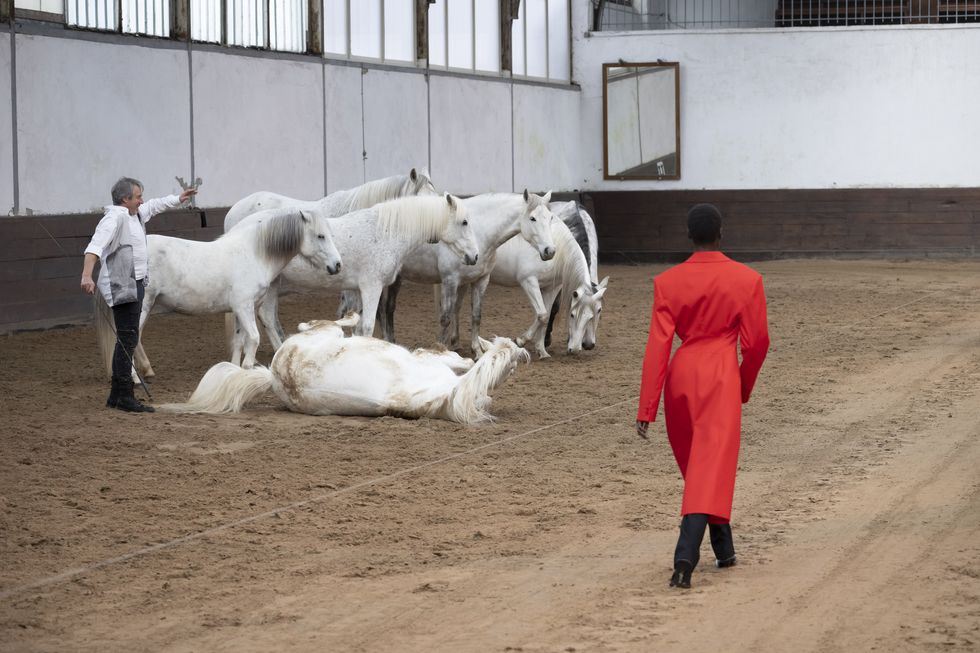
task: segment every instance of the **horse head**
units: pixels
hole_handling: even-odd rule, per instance
[[[448,218],[439,240],[447,245],[451,251],[460,257],[467,266],[476,264],[479,254],[479,246],[472,228],[469,223],[467,210],[462,204],[459,198],[447,193],[445,197],[447,204]]]
[[[432,182],[427,169],[423,168],[412,168],[408,176],[407,184],[409,191],[403,194],[407,195],[430,196],[438,194]]]
[[[303,224],[304,235],[300,249],[300,253],[315,267],[326,270],[331,275],[338,273],[342,264],[340,254],[333,240],[329,220],[326,216],[319,211],[302,210],[300,213]]]
[[[573,291],[570,306],[568,318],[568,353],[575,353],[583,349],[590,350],[595,347],[595,331],[602,308],[602,299],[606,290],[607,276],[594,292],[592,288],[583,285]]]
[[[551,229],[551,225],[555,216],[549,207],[551,195],[550,191],[543,196],[530,193],[525,189],[523,195],[526,204],[524,214],[521,219],[521,236],[536,249],[543,261],[551,260],[555,255],[556,249]]]

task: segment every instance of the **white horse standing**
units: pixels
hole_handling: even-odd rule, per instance
[[[459,199],[447,194],[443,197],[407,197],[390,201],[337,218],[330,219],[331,228],[344,262],[344,269],[340,274],[331,276],[298,261],[283,269],[282,278],[290,287],[311,290],[333,289],[358,291],[365,316],[359,323],[357,334],[369,336],[373,334],[376,313],[382,290],[395,281],[408,254],[427,243],[443,242],[449,251],[468,265],[475,265],[479,258],[479,249],[464,205]],[[278,295],[275,285],[259,304],[259,316],[275,349],[282,344],[283,335],[278,316]],[[233,231],[250,222],[255,216],[244,219]]]
[[[459,314],[463,294],[459,291],[472,284],[472,310],[471,349],[477,358],[482,354],[481,341],[479,336],[483,297],[495,259],[496,250],[504,243],[519,235],[542,260],[550,260],[556,252],[550,225],[554,217],[548,206],[550,193],[543,196],[532,194],[525,190],[523,195],[510,193],[493,193],[480,195],[462,200],[462,205],[466,208],[480,247],[478,265],[466,266],[443,244],[424,246],[411,253],[405,260],[398,280],[386,289],[380,319],[383,338],[394,343],[394,311],[401,279],[419,283],[440,284],[440,343],[448,347],[455,347],[459,339]]]
[[[228,232],[244,218],[261,210],[275,208],[290,207],[315,211],[327,217],[337,217],[393,199],[417,195],[438,195],[425,169],[412,168],[408,175],[398,175],[371,181],[351,189],[336,191],[319,200],[313,201],[300,200],[267,191],[256,192],[238,201],[229,210],[224,219],[224,231]]]
[[[341,270],[341,257],[333,241],[328,220],[298,209],[274,209],[260,212],[252,225],[222,236],[215,241],[205,242],[153,235],[147,237],[149,279],[141,311],[139,326],[141,334],[152,308],[157,303],[180,313],[201,314],[232,311],[243,328],[243,336],[236,338],[233,362],[237,364],[244,346],[244,367],[253,367],[260,336],[255,321],[255,304],[265,294],[271,283],[288,263],[299,256],[309,268],[321,270],[326,274],[335,274]],[[102,350],[108,366],[112,357],[106,355],[114,344],[114,335],[106,324],[97,324],[106,319],[106,311],[96,311],[97,333],[109,335],[102,339]]]
[[[609,280],[608,275],[599,282],[598,275],[598,239],[594,222],[584,206],[574,201],[567,202],[553,202],[549,205],[555,215],[565,223],[583,252],[588,263],[593,292],[606,288]],[[593,350],[597,341],[597,333],[603,307],[604,298],[600,296],[592,302],[592,318],[588,321],[581,347],[586,350]],[[560,306],[561,292],[553,303],[545,335],[544,347],[550,346],[552,329]],[[573,300],[572,312],[578,308]],[[583,309],[589,311],[590,306]]]
[[[269,369],[258,367],[247,371],[224,362],[217,364],[206,373],[187,403],[162,406],[163,411],[216,413],[239,412],[246,402],[270,389],[292,411],[315,415],[337,415],[429,417],[469,424],[489,421],[490,392],[512,373],[518,362],[528,360],[528,353],[509,339],[499,338],[485,345],[486,353],[476,364],[449,351],[417,350],[413,352],[382,340],[357,336],[346,338],[342,327],[354,326],[358,320],[356,314],[339,321],[316,321],[299,325],[300,332],[287,339],[276,353]]]
[[[549,357],[544,344],[544,336],[552,304],[560,291],[564,290],[559,312],[568,318],[568,353],[581,351],[585,331],[595,312],[595,302],[604,296],[605,286],[593,292],[588,266],[583,253],[566,225],[560,219],[552,222],[552,230],[556,246],[556,256],[550,261],[543,261],[521,240],[515,238],[497,249],[497,261],[490,275],[491,283],[511,287],[520,286],[528,296],[534,312],[534,320],[523,336],[517,339],[518,344],[532,343],[540,359]]]

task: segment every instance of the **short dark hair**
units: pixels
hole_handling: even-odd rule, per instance
[[[112,201],[114,205],[121,205],[123,200],[132,197],[135,187],[143,189],[142,183],[135,179],[127,177],[122,177],[114,184],[111,190]]]
[[[689,210],[687,218],[688,236],[695,244],[701,245],[714,243],[720,239],[721,231],[722,215],[718,208],[711,204],[703,203],[694,206]]]

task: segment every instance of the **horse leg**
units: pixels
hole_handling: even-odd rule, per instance
[[[383,287],[380,283],[360,287],[361,302],[363,311],[360,322],[355,329],[355,333],[362,336],[373,337],[374,328],[376,315]]]
[[[237,336],[236,340],[244,340],[243,358],[241,366],[244,369],[250,369],[255,366],[257,349],[259,344],[260,337],[256,320],[254,304],[249,303],[242,307],[236,308],[235,315],[237,323],[237,331],[243,332],[241,336]]]
[[[518,338],[516,342],[520,346],[533,341],[536,334],[540,328],[545,326],[549,313],[549,307],[545,304],[541,294],[538,278],[532,276],[521,280],[520,284],[530,300],[535,316],[534,320],[524,335]],[[536,343],[536,352],[541,359],[551,357],[544,348],[542,343]]]
[[[142,383],[139,373],[147,371],[151,372],[145,376],[153,376],[153,370],[142,346],[141,340],[144,326],[151,310],[155,302],[155,295],[148,292],[144,295],[144,300],[141,308],[138,326],[137,344],[133,354],[131,377],[134,383],[138,384]]]
[[[278,350],[281,346],[286,337],[278,318],[278,288],[271,286],[259,300],[257,315],[258,321],[262,324],[271,345],[274,351]]]
[[[561,296],[560,290],[552,304],[550,315],[545,333],[544,344],[545,347],[550,347],[553,328],[559,308]]]
[[[441,285],[440,310],[440,335],[439,342],[448,348],[452,348],[452,337],[451,333],[452,325],[452,317],[455,311],[454,305],[457,292],[457,284],[449,282],[449,280],[444,280]]]
[[[534,345],[535,350],[539,353],[547,351],[546,337],[548,328],[548,320],[542,321],[539,316],[537,323],[537,327],[531,341]],[[543,305],[552,309],[549,312],[549,318],[559,310],[557,298],[561,291],[561,286],[554,288],[542,290],[542,297]]]
[[[401,277],[398,275],[393,283],[382,291],[381,299],[378,312],[378,320],[380,324],[382,338],[391,343],[395,343],[394,324],[394,315],[397,299],[401,284]]]
[[[484,352],[479,335],[482,316],[482,300],[487,289],[490,279],[489,274],[481,278],[471,285],[471,348],[475,358],[479,358]]]
[[[461,309],[467,288],[466,284],[458,286],[454,303],[454,311],[452,317],[452,342],[454,348],[458,347],[460,342],[460,334],[461,322],[460,317]]]

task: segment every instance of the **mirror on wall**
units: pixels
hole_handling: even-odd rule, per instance
[[[644,179],[680,179],[679,76],[678,62],[630,63],[622,62],[603,64],[604,178],[621,180]]]

